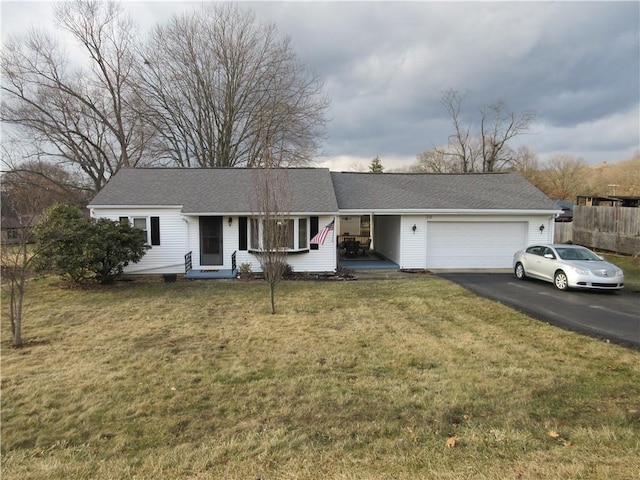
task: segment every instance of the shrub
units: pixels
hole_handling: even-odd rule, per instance
[[[241,279],[247,279],[251,277],[252,273],[252,264],[249,262],[244,262],[240,264],[238,272]]]
[[[35,228],[37,243],[36,251],[37,255],[34,261],[34,268],[39,271],[51,271],[59,274],[64,278],[74,283],[78,283],[91,278],[91,269],[85,253],[85,246],[89,243],[90,229],[90,221],[78,209],[68,205],[57,204],[47,209]]]
[[[146,239],[144,233],[125,222],[116,222],[106,219],[93,220],[85,217],[78,209],[69,205],[58,204],[48,209],[36,227],[37,245],[37,257],[35,261],[36,270],[51,271],[74,283],[80,283],[89,280],[94,280],[100,283],[112,283],[129,263],[136,263],[143,257],[149,247],[145,243]]]
[[[146,237],[143,231],[132,226],[127,222],[115,222],[104,218],[92,221],[91,237],[87,245],[87,256],[92,263],[91,270],[95,277],[95,280],[102,284],[111,283],[121,276],[124,268],[130,263],[136,263],[141,260],[149,246],[145,245]]]

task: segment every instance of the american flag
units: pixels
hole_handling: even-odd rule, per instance
[[[327,236],[330,232],[334,230],[334,220],[331,221],[331,222],[324,227],[311,239],[310,243],[315,244],[324,244]]]

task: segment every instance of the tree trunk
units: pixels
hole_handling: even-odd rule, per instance
[[[269,283],[270,288],[270,292],[271,310],[271,314],[275,314],[276,313],[275,300],[275,284],[272,282]]]
[[[24,271],[15,278],[11,278],[10,281],[12,284],[10,288],[10,312],[12,332],[12,343],[15,348],[18,348],[22,346],[21,328],[22,320],[22,308],[23,304],[25,280],[24,275]]]

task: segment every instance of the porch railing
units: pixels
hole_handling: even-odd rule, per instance
[[[234,251],[234,252],[231,257],[232,262],[231,264],[232,272],[234,275],[237,271],[236,257],[237,251]]]
[[[185,256],[185,274],[191,270],[192,268],[192,253],[190,250]]]

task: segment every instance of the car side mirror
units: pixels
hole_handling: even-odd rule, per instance
[[[547,254],[544,254],[544,258],[553,259],[554,259],[554,258],[553,254],[549,253],[545,253]]]

